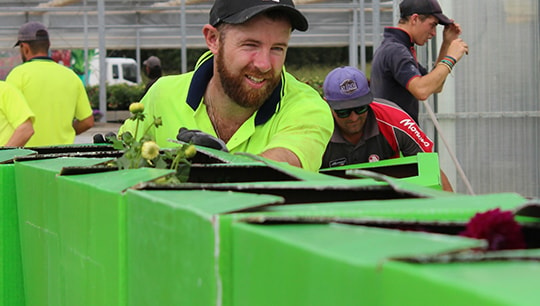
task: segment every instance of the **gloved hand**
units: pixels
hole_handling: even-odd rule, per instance
[[[93,142],[94,144],[103,143],[111,143],[113,142],[108,139],[110,137],[117,138],[116,134],[112,132],[108,132],[105,136],[102,134],[95,134],[93,137]]]
[[[228,152],[226,145],[222,140],[203,132],[199,130],[189,130],[185,127],[180,128],[177,136],[177,140],[196,145],[202,146],[219,150],[226,152]]]

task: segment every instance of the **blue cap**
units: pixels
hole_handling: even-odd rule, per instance
[[[332,109],[337,110],[353,108],[363,106],[371,103],[373,99],[368,83],[367,79],[363,72],[356,68],[351,66],[343,66],[345,67],[334,68],[326,77],[323,84],[323,91],[325,100],[327,101]]]

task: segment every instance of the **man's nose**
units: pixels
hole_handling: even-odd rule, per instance
[[[271,67],[270,52],[266,50],[260,50],[256,55],[254,61],[254,65],[260,72],[264,73],[270,71]]]

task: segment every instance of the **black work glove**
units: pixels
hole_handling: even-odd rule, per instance
[[[94,144],[103,143],[112,143],[112,141],[108,139],[111,137],[116,138],[117,138],[116,134],[112,132],[108,132],[105,136],[102,134],[95,134],[93,137],[93,142]]]
[[[192,143],[192,144],[219,150],[226,152],[228,152],[226,145],[222,140],[203,132],[199,130],[189,130],[185,127],[180,128],[177,136],[177,140],[187,143]]]

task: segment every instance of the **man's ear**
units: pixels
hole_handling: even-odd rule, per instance
[[[30,49],[29,45],[26,43],[21,43],[19,46],[20,49],[22,53],[26,58],[30,58],[28,57],[31,56]]]
[[[415,24],[417,23],[419,19],[419,15],[415,13],[410,16],[410,20],[411,24]]]
[[[207,46],[211,52],[215,54],[218,52],[219,48],[219,36],[220,34],[218,30],[213,26],[209,24],[206,24],[203,28],[202,30]]]

